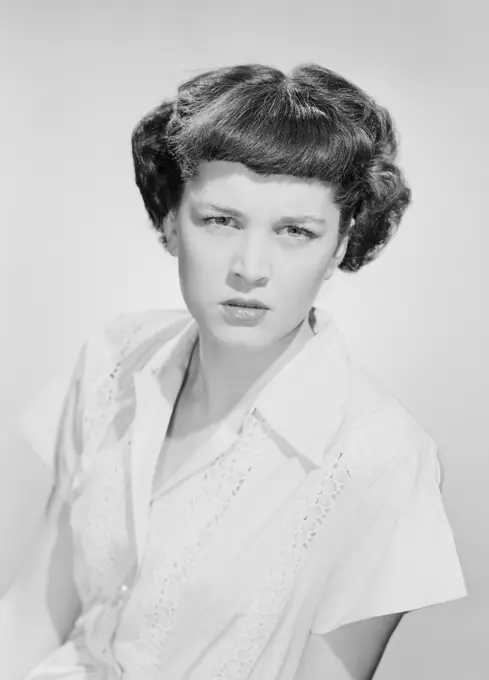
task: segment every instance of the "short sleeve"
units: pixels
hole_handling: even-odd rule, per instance
[[[84,444],[83,439],[83,393],[85,369],[88,341],[82,347],[78,355],[69,384],[58,425],[55,442],[54,463],[54,489],[63,501],[70,504],[72,500],[74,481],[79,468]]]
[[[50,508],[55,497],[71,504],[74,478],[79,468],[83,444],[82,420],[83,416],[82,391],[88,345],[86,340],[78,352],[72,371],[64,376],[58,376],[49,382],[37,398],[24,413],[21,419],[21,426],[25,435],[46,466],[53,472],[53,490],[50,502]]]
[[[354,524],[350,527],[351,535],[332,570],[322,593],[311,629],[312,633],[323,634],[348,623],[377,616],[408,611],[464,597],[467,593],[452,531],[445,511],[440,488],[440,463],[435,443],[428,435],[420,436],[418,431],[410,442],[408,427],[398,434],[404,439],[397,441],[390,433],[385,442],[378,440],[381,447],[387,442],[392,446],[397,445],[401,453],[396,455],[366,492]]]
[[[116,387],[122,371],[121,367],[127,355],[136,349],[144,356],[145,340],[166,325],[181,318],[182,312],[170,313],[159,309],[155,314],[151,311],[120,314],[93,330],[81,345],[70,372],[57,376],[47,384],[38,397],[23,414],[20,425],[29,442],[54,475],[54,492],[51,498],[57,497],[70,504],[73,500],[77,474],[80,469],[82,454],[103,436],[108,421],[117,405],[118,395]],[[125,368],[125,376],[130,375],[131,371]]]

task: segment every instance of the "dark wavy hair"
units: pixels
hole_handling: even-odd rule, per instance
[[[374,259],[393,236],[410,201],[411,193],[396,162],[397,148],[396,132],[390,114],[362,90],[331,70],[314,64],[301,65],[287,75],[275,68],[257,64],[248,64],[221,68],[200,74],[179,86],[175,101],[164,101],[141,120],[131,135],[136,180],[149,216],[163,246],[167,246],[162,224],[169,211],[178,209],[186,181],[194,176],[201,161],[219,160],[237,162],[262,175],[284,174],[323,181],[334,188],[334,199],[340,210],[340,237],[349,236],[348,248],[339,269],[353,273]]]

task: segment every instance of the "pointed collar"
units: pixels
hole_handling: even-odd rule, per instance
[[[335,322],[329,313],[324,309],[316,308],[315,335],[309,339],[299,351],[265,386],[258,396],[255,407],[270,426],[300,454],[306,458],[315,468],[320,466],[326,449],[338,430],[344,417],[350,383],[351,365],[348,353]]]
[[[255,384],[240,404],[252,404],[251,410],[259,415],[276,434],[290,445],[314,467],[319,467],[328,444],[332,440],[342,421],[347,398],[351,363],[344,343],[332,316],[324,309],[315,307],[314,336],[308,338],[300,349],[296,351],[298,345],[303,342],[303,334],[307,331],[308,317],[304,321],[301,328],[287,350]],[[155,353],[140,371],[158,382],[158,390],[172,409],[187,368],[192,350],[198,337],[198,327],[194,319],[188,314],[174,323],[174,328],[170,338]]]

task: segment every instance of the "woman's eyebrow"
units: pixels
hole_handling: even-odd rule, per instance
[[[245,217],[242,213],[232,208],[227,206],[210,203],[205,202],[200,206],[212,209],[218,212],[226,213],[235,217]]]
[[[306,223],[314,223],[322,226],[327,225],[327,220],[313,215],[309,215],[305,215],[285,216],[279,220],[283,222]]]
[[[281,222],[308,223],[314,223],[323,226],[327,225],[327,220],[313,215],[306,214],[304,215],[297,215],[283,216],[278,220]],[[228,206],[210,203],[203,204],[207,207],[220,212],[226,213],[237,218],[241,218],[245,216],[241,212]]]

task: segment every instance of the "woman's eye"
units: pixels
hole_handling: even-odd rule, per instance
[[[203,219],[203,222],[207,224],[214,224],[218,226],[228,226],[230,221],[232,220],[232,218],[227,216],[210,216]]]
[[[300,235],[298,236],[303,236],[308,239],[311,240],[317,237],[315,233],[307,229],[294,225],[287,225],[284,229],[290,230],[294,230],[296,234]],[[296,240],[298,240],[297,236],[292,237]]]

